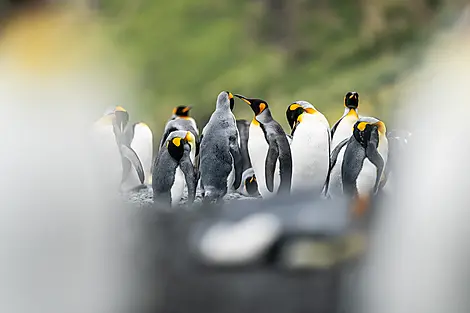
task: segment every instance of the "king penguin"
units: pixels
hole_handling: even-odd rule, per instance
[[[274,120],[269,109],[266,101],[259,99],[250,99],[240,95],[235,95],[251,107],[255,115],[250,125],[248,146],[249,154],[257,180],[259,192],[263,198],[269,198],[277,193],[290,194],[292,175],[292,159],[290,147],[286,134],[278,122]]]
[[[165,141],[166,143],[166,138],[172,131],[179,130],[191,131],[194,137],[197,139],[199,135],[199,131],[197,127],[196,121],[191,117],[189,115],[189,111],[193,108],[190,106],[178,106],[173,109],[171,118],[167,122],[164,129],[160,145],[160,149]]]
[[[347,143],[342,143],[335,148],[337,152],[341,145],[346,145],[342,167],[342,182],[344,195],[348,197],[353,197],[368,198],[377,193],[387,162],[388,154],[388,141],[386,135],[386,127],[384,123],[376,118],[368,117],[362,117],[357,121],[353,127],[353,134]],[[338,160],[335,158],[337,154],[333,152],[331,162],[334,164]]]
[[[343,116],[335,123],[331,130],[331,151],[333,151],[341,142],[349,140],[353,132],[353,127],[359,118],[358,112],[359,100],[359,93],[352,91],[346,94],[344,98],[344,107],[345,107]],[[344,154],[345,145],[341,145],[344,149],[337,151],[337,163],[332,167],[330,167],[330,172],[328,177],[327,192],[330,198],[342,197],[343,193],[342,188],[341,167]]]
[[[142,182],[140,177],[136,176],[134,172],[129,169],[124,162],[122,188],[126,192],[127,191],[137,188],[141,188],[146,186],[146,184],[151,184],[151,170],[153,155],[153,135],[151,130],[144,122],[129,123],[129,113],[122,106],[117,106],[115,109],[116,122],[115,133],[117,139],[120,138],[121,143],[131,148],[137,156],[142,166],[144,174],[144,181]]]
[[[192,204],[195,198],[197,183],[197,176],[194,165],[195,143],[195,139],[192,133],[188,131],[173,131],[167,138],[158,158],[156,159],[153,174],[152,185],[154,202],[163,206],[170,205],[174,207],[178,205],[182,198],[185,186],[187,186],[188,194],[188,204]]]
[[[200,143],[200,169],[201,187],[203,190],[204,202],[220,202],[228,190],[237,190],[241,182],[242,168],[242,157],[240,151],[238,140],[239,136],[235,118],[232,112],[234,105],[233,95],[230,92],[224,91],[217,96],[216,108],[202,132]]]
[[[317,110],[313,105],[305,101],[296,101],[287,107],[286,116],[289,124],[292,130],[293,139],[291,145],[293,171],[291,192],[309,191],[313,195],[320,196],[327,180],[330,164],[330,127],[328,122],[324,115]]]
[[[108,161],[109,173],[113,173],[113,181],[119,182],[119,190],[125,191],[124,185],[129,184],[129,180],[136,180],[135,185],[139,186],[143,184],[145,180],[145,172],[141,161],[135,150],[130,145],[131,141],[126,134],[126,125],[128,120],[128,116],[126,111],[120,107],[116,107],[115,109],[106,111],[104,116],[94,123],[94,132],[96,143],[96,147],[105,154]],[[135,172],[131,170],[132,166],[135,170]]]
[[[250,167],[243,172],[242,176],[242,180],[238,191],[243,195],[247,196],[248,197],[258,197],[259,195],[258,186],[256,176],[252,167]]]

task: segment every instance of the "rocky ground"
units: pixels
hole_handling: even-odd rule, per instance
[[[152,196],[153,198],[153,192],[151,186],[147,186],[147,188],[143,188],[137,191],[131,191],[126,194],[125,199],[129,202],[141,206],[145,206],[152,205],[153,201]],[[224,197],[224,201],[228,202],[236,200],[244,200],[257,199],[252,197],[247,197],[237,192],[233,192],[228,194]],[[202,202],[202,193],[201,189],[197,189],[195,203],[199,203]],[[186,189],[180,204],[184,204],[187,200],[187,194]]]

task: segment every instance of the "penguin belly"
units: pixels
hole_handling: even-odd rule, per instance
[[[292,185],[291,190],[295,192],[308,190],[316,195],[320,195],[323,189],[328,174],[329,166],[329,141],[328,126],[319,121],[312,115],[308,114],[303,114],[306,115],[297,127],[294,134],[291,146],[293,166]]]
[[[335,165],[331,171],[328,189],[328,193],[331,198],[334,199],[343,197],[344,192],[343,194],[342,173],[341,175],[343,161],[346,148],[346,144],[341,150],[338,155]]]
[[[358,119],[355,115],[349,114],[347,114],[340,122],[336,129],[336,130],[333,136],[331,147],[331,151],[341,142],[346,138],[350,138],[353,132],[353,128]]]
[[[280,184],[279,164],[279,160],[276,161],[276,164],[274,178],[274,189],[271,193],[267,188],[266,183],[265,168],[265,164],[268,150],[269,146],[265,138],[263,131],[260,126],[251,123],[250,125],[248,147],[249,154],[253,169],[257,178],[259,192],[264,199],[272,197],[276,194]]]
[[[135,125],[134,133],[134,137],[131,144],[131,148],[135,151],[139,158],[142,164],[145,176],[145,184],[151,184],[151,169],[153,157],[153,135],[150,129],[147,125],[140,123]],[[141,185],[136,173],[134,173],[134,176],[137,180],[137,184]]]
[[[377,170],[374,164],[373,164],[366,158],[364,161],[362,168],[356,180],[356,185],[357,191],[359,196],[367,196],[372,195],[373,190],[375,185]]]
[[[184,174],[180,168],[179,166],[178,166],[175,171],[175,177],[173,185],[170,190],[171,196],[171,204],[173,207],[178,205],[180,202],[183,195],[184,189],[186,184],[185,183],[185,179]]]

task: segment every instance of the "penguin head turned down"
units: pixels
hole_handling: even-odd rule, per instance
[[[114,114],[117,125],[121,132],[123,132],[126,126],[129,121],[129,113],[121,106],[117,106],[114,110]]]
[[[313,105],[306,101],[297,101],[289,105],[289,106],[286,112],[286,117],[288,121],[288,123],[291,128],[292,131],[298,123],[301,122],[302,117],[300,116],[305,112],[311,114],[315,114],[313,113],[317,112]]]
[[[232,111],[234,107],[234,101],[233,94],[228,91],[224,91],[219,94],[217,99],[216,108],[225,108],[230,107],[231,112]]]
[[[192,108],[191,106],[187,106],[181,105],[182,106],[178,106],[173,109],[173,113],[172,111],[174,117],[187,117],[189,116],[189,112]]]
[[[353,109],[357,109],[359,104],[359,95],[357,92],[353,91],[346,93],[344,100],[344,105],[346,108]]]
[[[258,195],[258,187],[257,180],[255,174],[252,175],[247,177],[244,182],[246,190],[246,191],[249,195],[254,196]]]
[[[381,121],[377,119],[373,118],[362,118],[357,121],[353,127],[353,135],[357,142],[361,144],[365,149],[369,142],[373,133],[379,138],[383,136],[386,132],[386,128],[385,124]]]
[[[170,137],[167,142],[167,149],[169,153],[174,159],[179,161],[184,155],[185,145],[187,149],[194,149],[195,145],[195,138],[190,131],[175,131]]]

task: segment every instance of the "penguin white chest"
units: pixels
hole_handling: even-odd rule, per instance
[[[328,189],[328,194],[329,194],[331,198],[339,198],[343,196],[342,173],[341,174],[344,156],[346,148],[346,144],[340,151],[338,155],[337,160],[334,167],[332,169],[330,173],[330,177]]]
[[[274,188],[273,193],[269,192],[266,185],[265,166],[266,159],[269,146],[265,138],[264,133],[260,126],[253,123],[250,124],[249,133],[248,150],[253,169],[257,178],[259,192],[263,198],[267,198],[274,195],[276,193],[280,183],[279,166],[279,161],[276,162],[276,167],[274,177]]]
[[[185,179],[184,174],[180,168],[179,165],[176,169],[175,173],[175,177],[173,185],[171,188],[171,205],[173,206],[177,206],[182,198],[185,185]]]
[[[364,161],[362,169],[357,178],[356,185],[358,194],[362,196],[371,194],[374,190],[377,174],[377,169],[375,165],[366,158]],[[382,175],[385,168],[387,162],[388,156],[388,142],[385,136],[381,136],[379,142],[378,151],[382,158],[384,163],[384,166],[382,170]]]
[[[356,186],[358,195],[363,196],[370,195],[373,191],[376,179],[377,170],[374,164],[373,164],[366,158],[363,163],[363,166],[357,178],[356,182]]]
[[[350,138],[353,132],[353,127],[356,122],[357,122],[358,118],[354,115],[350,115],[348,114],[341,120],[337,127],[332,140],[332,144],[331,146],[332,150],[342,141],[347,138]]]
[[[292,191],[308,190],[320,194],[327,178],[329,166],[329,124],[321,113],[309,114],[304,112],[302,120],[298,125],[295,131],[291,145],[293,164]]]

